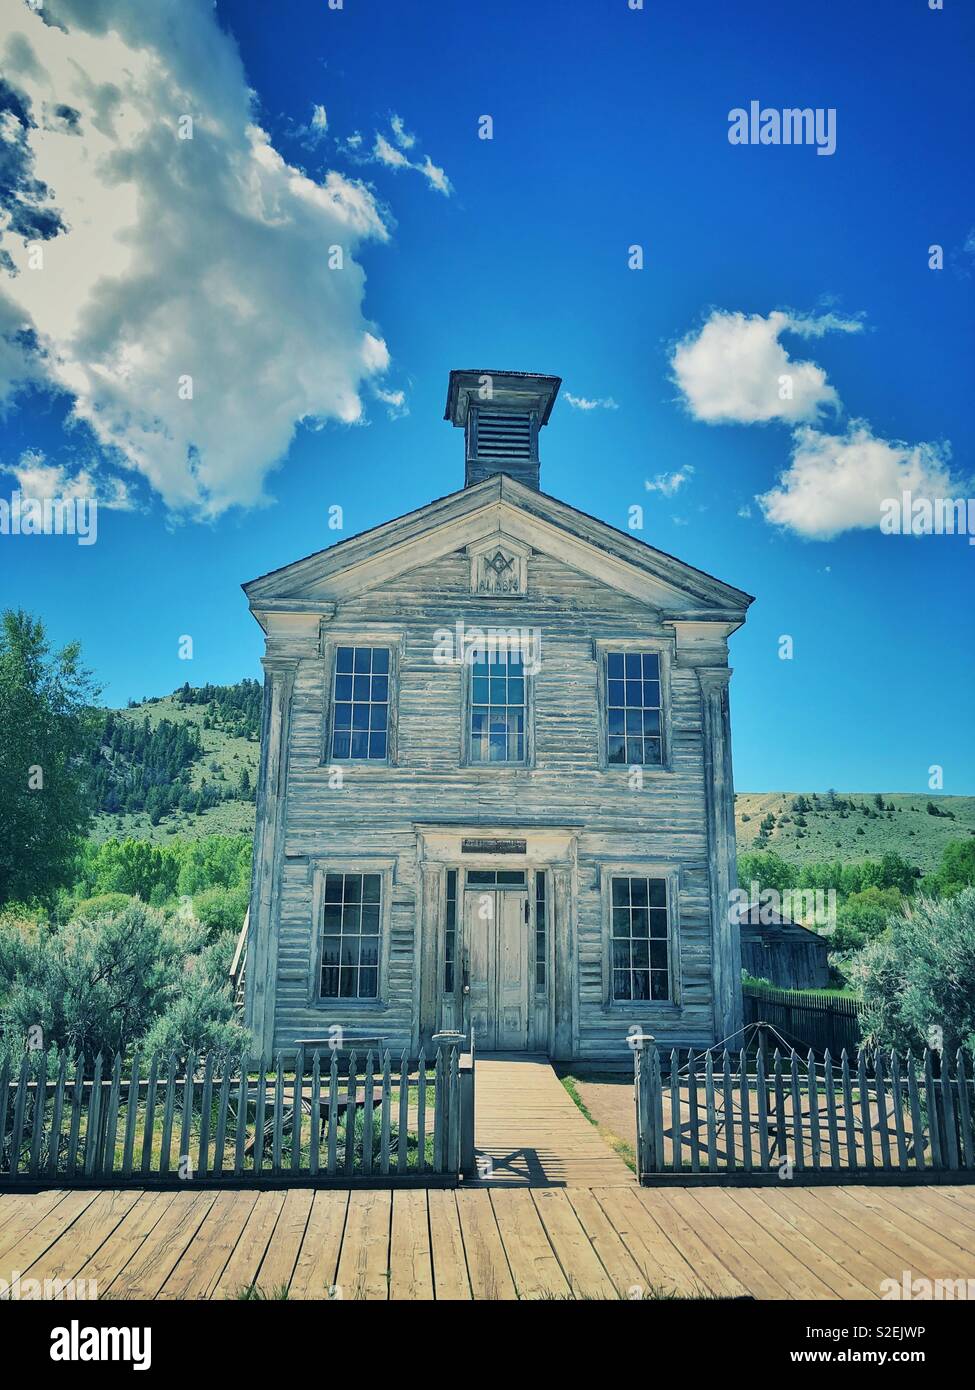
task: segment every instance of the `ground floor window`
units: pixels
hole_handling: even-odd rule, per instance
[[[446,899],[444,965],[444,993],[452,995],[455,985],[455,974],[457,927],[457,870],[448,870],[446,876]]]
[[[326,998],[377,999],[379,985],[380,929],[382,901],[382,876],[378,873],[330,873],[325,875],[321,968],[321,997]]]
[[[636,876],[614,876],[612,882],[611,915],[611,963],[612,997],[614,1002],[643,1001],[665,1001],[670,998],[669,931],[667,880],[663,878]]]
[[[546,988],[546,972],[547,954],[546,943],[547,921],[546,887],[544,871],[535,872],[535,989],[538,994],[544,993]]]

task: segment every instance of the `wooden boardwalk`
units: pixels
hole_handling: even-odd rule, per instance
[[[547,1058],[518,1054],[504,1056],[478,1056],[476,1065],[475,1130],[481,1183],[485,1185],[513,1185],[540,1187],[635,1185],[635,1175],[580,1111],[563,1087]]]
[[[511,1185],[444,1190],[102,1191],[57,1190],[0,1196],[0,1278],[94,1280],[98,1297],[137,1299],[228,1299],[253,1286],[270,1298],[287,1288],[289,1298],[402,1299],[628,1298],[663,1294],[749,1296],[761,1299],[878,1298],[885,1278],[975,1279],[975,1189],[970,1187],[742,1188],[535,1187]]]

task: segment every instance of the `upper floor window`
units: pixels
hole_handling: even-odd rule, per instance
[[[659,655],[655,652],[611,651],[606,653],[607,760],[609,764],[632,765],[663,765],[662,727],[662,705]]]
[[[476,652],[471,666],[469,724],[470,762],[475,763],[502,762],[524,762],[526,757],[527,682],[522,653],[517,647],[506,650],[492,649]]]
[[[352,646],[339,646],[335,648],[332,706],[331,758],[336,760],[383,761],[388,756],[389,721],[390,650],[386,647]]]
[[[379,991],[379,973],[382,876],[377,873],[327,873],[325,877],[321,964],[321,998],[340,998],[376,999]]]
[[[615,1002],[644,1001],[665,1001],[670,999],[669,929],[667,879],[661,878],[626,876],[612,878],[611,919],[611,964],[612,998]]]

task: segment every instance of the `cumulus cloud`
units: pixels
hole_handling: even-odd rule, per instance
[[[158,0],[136,7],[126,0],[49,0],[35,13],[18,0],[1,0],[0,111],[5,148],[1,170],[0,261],[13,272],[0,305],[0,401],[39,380],[73,398],[73,419],[87,426],[108,457],[145,476],[172,509],[203,517],[265,500],[264,478],[285,455],[298,423],[356,422],[363,412],[361,394],[389,365],[387,346],[363,314],[364,272],[354,256],[363,242],[388,238],[383,216],[367,186],[331,170],[317,183],[286,162],[254,120],[252,99],[238,52],[205,0]]]
[[[827,540],[847,529],[878,528],[884,499],[898,498],[907,490],[915,497],[952,497],[957,486],[950,474],[947,446],[930,443],[910,444],[878,438],[864,420],[853,420],[843,434],[829,434],[807,425],[794,431],[791,463],[772,490],[756,498],[767,520],[808,539]]]
[[[39,499],[96,499],[101,507],[118,510],[132,510],[134,503],[127,486],[121,478],[107,478],[80,467],[72,474],[62,465],[47,463],[45,454],[38,450],[26,450],[16,464],[0,466],[0,471],[13,476],[20,491],[27,497]]]
[[[687,465],[683,469],[667,474],[657,474],[653,480],[645,480],[645,490],[651,492],[655,491],[669,497],[675,495],[694,472],[693,466]]]
[[[804,316],[777,309],[766,317],[714,309],[700,329],[688,334],[675,346],[670,360],[673,376],[693,417],[708,423],[815,422],[825,410],[839,408],[839,399],[824,370],[814,362],[794,360],[780,339],[787,332],[804,338],[819,337],[828,332],[857,332],[862,322],[831,313]]]
[[[562,396],[571,407],[587,412],[597,409],[606,409],[615,410],[619,408],[617,403],[612,397],[600,398],[589,398],[574,395],[566,390]]]

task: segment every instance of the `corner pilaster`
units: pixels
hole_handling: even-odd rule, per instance
[[[262,660],[265,676],[261,742],[261,759],[258,782],[245,983],[245,1019],[252,1038],[255,1056],[270,1058],[273,1052],[278,950],[278,908],[283,850],[292,697],[297,663],[295,658],[267,657]]]
[[[717,1040],[729,1037],[742,1028],[741,950],[739,929],[730,922],[730,892],[737,882],[733,776],[730,734],[729,692],[730,667],[697,668],[702,696],[702,718],[708,847],[714,1025]]]

